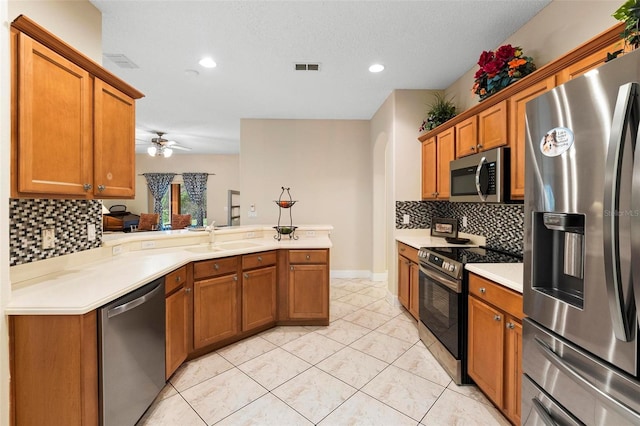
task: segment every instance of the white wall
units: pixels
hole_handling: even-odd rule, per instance
[[[92,4],[85,0],[71,1],[41,1],[13,0],[8,2],[0,0],[0,21],[3,25],[0,30],[0,201],[0,221],[5,227],[9,223],[8,200],[10,196],[10,98],[10,47],[9,34],[10,24],[19,14],[24,14],[72,46],[78,49],[97,63],[101,63],[102,56],[101,37],[101,14]],[[7,318],[4,314],[4,309],[11,296],[11,284],[9,278],[9,239],[8,232],[0,232],[0,312],[2,316],[0,323],[0,426],[9,426],[9,376],[7,324]]]
[[[341,271],[346,274],[371,273],[372,166],[368,120],[278,120],[244,119],[241,123],[240,166],[242,205],[242,224],[267,224],[276,225],[278,218],[278,208],[274,201],[278,199],[282,187],[290,187],[292,198],[298,201],[292,208],[293,225],[316,224],[329,224],[335,226],[332,234],[331,271]],[[256,206],[257,217],[248,218],[248,207],[251,203]]]
[[[123,204],[127,206],[127,210],[135,214],[153,212],[153,204],[148,202],[150,198],[146,180],[142,174],[148,172],[172,172],[176,173],[193,172],[203,172],[216,174],[209,177],[207,183],[207,221],[215,220],[216,225],[227,225],[227,190],[240,190],[239,161],[239,155],[206,155],[174,154],[171,158],[154,157],[144,154],[137,154],[136,159],[136,194],[135,199],[125,200],[104,200],[105,206],[109,207],[115,204]],[[174,178],[174,183],[182,183],[181,175]]]
[[[535,65],[539,68],[563,55],[618,23],[611,15],[623,2],[623,0],[582,1],[554,0],[508,39],[496,46],[486,46],[485,50],[493,50],[501,45],[509,43],[513,45],[522,47],[526,55],[533,57]],[[478,104],[478,96],[472,95],[471,90],[474,81],[473,76],[479,67],[475,66],[445,90],[447,97],[454,96],[456,103],[463,111]]]

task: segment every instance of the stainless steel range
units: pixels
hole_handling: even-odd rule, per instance
[[[467,374],[467,307],[468,289],[467,274],[464,268],[465,263],[514,263],[521,262],[522,258],[516,255],[484,247],[469,248],[451,247],[432,248],[422,247],[418,253],[420,264],[419,289],[419,337],[457,384],[468,384],[473,383]]]

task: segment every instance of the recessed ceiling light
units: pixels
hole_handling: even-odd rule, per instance
[[[199,62],[200,65],[206,68],[215,68],[217,65],[215,61],[210,57],[204,57],[206,58],[202,58]]]
[[[369,71],[373,73],[378,73],[384,70],[384,65],[380,64],[374,64],[369,67]]]
[[[191,77],[195,77],[199,75],[199,72],[196,70],[191,69],[187,69],[184,71],[186,75]]]

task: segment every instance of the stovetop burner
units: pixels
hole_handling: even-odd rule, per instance
[[[517,263],[522,262],[522,256],[490,248],[484,247],[422,247],[418,253],[419,258],[422,265],[431,267],[457,279],[461,278],[465,263]]]

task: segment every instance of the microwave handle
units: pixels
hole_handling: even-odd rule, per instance
[[[486,201],[486,194],[483,193],[481,189],[480,180],[480,176],[482,169],[483,166],[487,164],[486,157],[483,156],[480,161],[477,167],[475,177],[475,182],[476,188],[478,195],[483,202]]]

